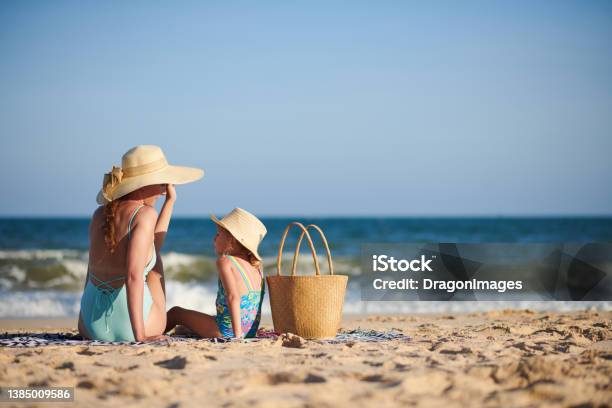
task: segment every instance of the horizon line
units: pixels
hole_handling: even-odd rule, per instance
[[[276,218],[280,219],[289,218],[612,218],[612,213],[604,214],[606,213],[501,213],[497,214],[485,213],[477,213],[471,214],[467,213],[447,214],[423,213],[401,214],[336,214],[258,214],[257,217],[262,218]],[[68,218],[88,218],[92,215],[84,214],[0,214],[0,219],[19,219]],[[211,214],[222,214],[221,213],[199,214],[181,214],[173,215],[172,218],[182,219],[209,218]]]

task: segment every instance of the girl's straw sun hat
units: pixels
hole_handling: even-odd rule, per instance
[[[220,220],[212,214],[210,219],[228,231],[235,239],[252,253],[260,262],[262,259],[258,252],[258,247],[266,234],[267,230],[264,225],[257,217],[245,210],[240,208],[236,208]]]
[[[122,156],[122,167],[113,166],[111,172],[104,174],[103,185],[96,198],[98,204],[106,204],[138,189],[149,185],[162,184],[184,184],[198,180],[203,177],[204,173],[203,169],[169,165],[161,147],[151,145],[140,145],[131,149]]]

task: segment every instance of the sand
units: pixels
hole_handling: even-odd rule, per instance
[[[300,407],[376,406],[457,407],[489,406],[516,407],[553,406],[582,407],[610,406],[612,398],[612,312],[590,311],[565,313],[509,311],[456,315],[346,316],[342,328],[397,329],[412,337],[410,341],[391,341],[380,343],[320,344],[310,341],[286,341],[287,347],[271,339],[253,343],[214,344],[205,342],[173,343],[168,346],[53,346],[30,349],[0,349],[0,384],[16,386],[76,386],[76,400],[67,406],[199,407],[203,406]],[[15,332],[18,327],[43,331],[55,331],[73,325],[71,320],[38,321],[34,320],[8,321],[0,321],[1,330]],[[271,328],[270,319],[264,319],[262,327]]]

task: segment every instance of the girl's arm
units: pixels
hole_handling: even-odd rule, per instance
[[[218,268],[221,281],[225,290],[227,302],[229,308],[232,321],[232,325],[235,337],[242,338],[240,301],[241,295],[237,286],[232,271],[231,262],[228,258],[223,256],[217,260],[217,268]]]
[[[143,314],[144,278],[144,270],[149,253],[154,239],[153,234],[156,223],[157,214],[154,208],[146,206],[140,210],[131,232],[131,237],[128,243],[126,284],[128,308],[130,319],[135,340],[140,341],[146,340],[145,325]]]
[[[159,215],[157,221],[155,228],[154,234],[155,238],[155,246],[158,253],[163,245],[168,229],[173,210],[173,207],[176,200],[176,192],[175,188],[173,184],[167,184],[166,198]]]

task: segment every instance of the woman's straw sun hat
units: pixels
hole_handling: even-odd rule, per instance
[[[203,169],[169,165],[161,147],[151,145],[140,145],[131,149],[123,155],[121,167],[113,166],[111,172],[104,174],[103,185],[97,196],[97,204],[106,204],[138,189],[149,185],[162,184],[184,184],[198,180],[203,177],[204,173]]]
[[[252,253],[260,262],[262,259],[258,252],[258,247],[266,234],[267,230],[264,225],[257,217],[245,210],[240,208],[234,208],[231,212],[221,219],[219,219],[212,214],[211,218],[214,222],[228,231],[235,239]]]

